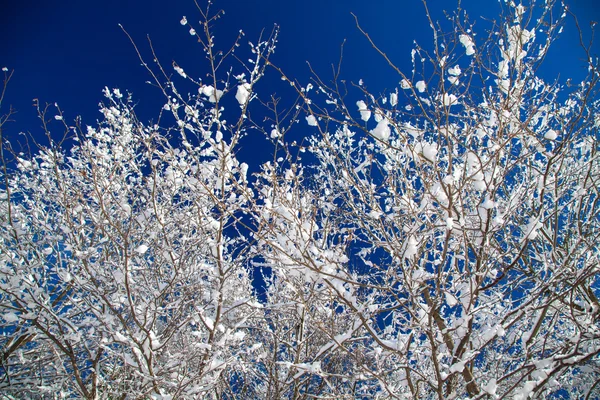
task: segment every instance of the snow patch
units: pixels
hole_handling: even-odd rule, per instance
[[[460,66],[457,65],[453,67],[448,69],[448,73],[453,76],[458,76],[462,73],[461,72]]]
[[[209,98],[210,103],[215,103],[220,99],[223,94],[223,90],[215,90],[215,88],[214,87],[210,85],[206,85],[199,88],[199,92],[205,96]]]
[[[494,396],[496,395],[497,387],[497,383],[496,379],[493,378],[489,380],[488,383],[482,386],[482,390],[491,395]]]
[[[469,56],[473,55],[475,52],[475,48],[474,43],[471,37],[465,34],[460,34],[459,39],[460,43],[465,47],[466,51],[466,55]]]
[[[181,77],[186,78],[187,78],[187,76],[183,69],[180,67],[175,65],[174,68],[175,70]]]
[[[138,246],[135,251],[136,252],[139,254],[145,254],[149,248],[147,245],[143,244],[139,246]]]
[[[250,96],[251,89],[251,85],[248,83],[239,84],[237,88],[236,99],[240,105],[240,106],[244,106],[247,103]]]
[[[356,102],[356,104],[361,115],[361,119],[366,122],[370,119],[371,115],[371,111],[368,110],[367,107],[366,103],[361,100]]]
[[[556,140],[557,136],[558,136],[555,130],[550,130],[545,133],[544,138],[548,140]]]
[[[388,141],[391,131],[389,127],[388,122],[386,118],[382,118],[378,123],[376,127],[372,130],[371,129],[371,134],[377,138],[384,141]]]
[[[438,144],[433,144],[427,143],[423,145],[422,153],[424,158],[434,163],[436,162],[436,157],[438,152],[437,145]]]
[[[312,115],[310,115],[306,117],[306,120],[309,126],[317,126],[318,124],[316,118]]]
[[[443,105],[446,106],[450,106],[455,105],[459,102],[456,100],[458,100],[456,96],[452,94],[445,93],[442,95],[438,96],[438,98]]]

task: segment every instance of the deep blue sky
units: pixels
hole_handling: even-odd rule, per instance
[[[184,14],[191,22],[199,19],[193,0],[53,0],[0,0],[0,66],[14,71],[4,107],[11,103],[17,110],[16,122],[6,127],[8,135],[25,130],[36,134],[40,133],[31,100],[36,97],[42,102],[58,102],[68,119],[81,114],[84,124],[93,124],[100,116],[97,105],[102,99],[101,89],[106,86],[132,91],[143,118],[156,116],[157,108],[163,101],[156,89],[144,83],[150,78],[142,67],[131,44],[117,24],[124,26],[148,57],[145,35],[150,35],[161,60],[167,66],[175,59],[189,73],[200,77],[202,71],[193,71],[202,50],[179,22]],[[308,74],[306,59],[325,77],[330,77],[330,64],[338,62],[340,43],[346,38],[344,72],[346,78],[355,82],[362,78],[374,92],[398,86],[398,79],[375,53],[355,27],[350,11],[359,17],[361,24],[393,59],[408,69],[412,42],[429,43],[431,37],[421,0],[266,0],[260,1],[216,0],[213,7],[225,9],[226,13],[217,26],[216,38],[224,46],[229,43],[241,28],[247,33],[245,40],[255,40],[262,28],[269,32],[275,22],[281,27],[278,49],[273,61],[280,66],[291,76],[305,81]],[[577,32],[570,22],[565,33],[551,54],[545,73],[552,76],[559,72],[564,76],[582,73],[581,51],[577,46]],[[579,17],[587,35],[591,19],[600,22],[600,6],[598,0],[570,0],[571,8]],[[498,7],[497,0],[465,0],[462,7],[481,25],[480,15],[493,16]],[[441,10],[455,10],[457,2],[453,0],[429,0],[428,5],[433,14],[441,19]],[[595,53],[599,54],[600,46],[595,45]]]

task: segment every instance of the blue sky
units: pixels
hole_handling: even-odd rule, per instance
[[[122,23],[147,57],[146,35],[150,36],[162,62],[168,66],[174,59],[189,73],[200,75],[200,47],[179,22],[183,14],[191,21],[198,21],[198,13],[193,0],[162,1],[158,0],[78,0],[46,1],[4,0],[0,9],[0,66],[15,70],[4,107],[11,103],[18,112],[15,116],[16,122],[6,127],[6,133],[12,136],[20,131],[29,131],[35,136],[41,133],[31,101],[37,97],[41,102],[58,103],[68,119],[81,115],[85,124],[93,124],[100,116],[97,105],[102,99],[102,87],[109,86],[132,92],[142,119],[155,117],[162,102],[160,92],[145,83],[150,77],[142,67],[130,42],[118,25]],[[268,33],[276,22],[281,28],[278,49],[273,60],[289,75],[305,82],[308,76],[307,59],[324,78],[330,78],[330,64],[338,62],[341,42],[346,39],[343,69],[345,78],[355,82],[362,78],[373,92],[396,88],[398,79],[357,30],[351,12],[358,16],[362,25],[399,66],[409,69],[410,51],[413,40],[428,44],[431,37],[422,2],[418,0],[266,0],[260,1],[216,0],[213,8],[223,8],[226,13],[216,27],[216,38],[224,47],[232,42],[240,28],[246,32],[245,40],[255,40],[263,28]],[[582,52],[577,46],[577,33],[571,20],[564,34],[551,53],[544,73],[550,78],[559,73],[564,77],[583,73]],[[578,16],[585,34],[589,34],[590,20],[600,21],[600,4],[595,0],[570,0],[571,8]],[[499,9],[497,0],[467,0],[462,2],[464,8],[480,27],[486,26],[481,16],[493,17]],[[442,10],[455,11],[457,2],[453,0],[429,0],[428,5],[436,19],[443,19]],[[597,43],[593,51],[600,55],[600,47]]]

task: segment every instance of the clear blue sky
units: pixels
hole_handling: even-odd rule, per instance
[[[81,114],[84,124],[93,124],[100,116],[97,105],[102,99],[101,89],[106,86],[132,91],[143,118],[153,118],[163,100],[157,90],[144,83],[150,78],[142,67],[130,42],[118,26],[120,22],[144,51],[145,36],[150,34],[161,61],[168,66],[174,59],[191,74],[202,50],[179,22],[184,14],[191,21],[197,21],[198,15],[193,0],[162,1],[158,0],[64,0],[58,1],[2,0],[0,8],[0,66],[15,70],[6,101],[18,110],[15,123],[6,127],[11,135],[23,130],[40,134],[31,100],[36,97],[42,102],[58,102],[68,119]],[[217,26],[216,34],[218,43],[229,44],[241,28],[247,33],[246,40],[254,40],[263,27],[268,33],[275,22],[281,26],[281,33],[277,52],[273,60],[291,76],[305,81],[308,75],[307,60],[325,77],[330,77],[330,64],[338,62],[340,43],[346,38],[344,72],[346,78],[355,82],[362,78],[374,92],[398,86],[398,79],[368,44],[355,27],[350,11],[359,17],[361,24],[393,59],[407,68],[413,40],[429,44],[431,36],[421,0],[266,0],[260,1],[216,0],[213,7],[225,9],[226,13]],[[570,22],[565,33],[551,54],[545,73],[552,76],[560,72],[562,76],[582,73],[581,51],[577,46],[577,32]],[[591,19],[600,21],[600,3],[596,0],[570,0],[571,8],[579,17],[587,35]],[[497,0],[465,0],[462,6],[483,27],[480,15],[492,16],[499,9]],[[429,8],[437,18],[442,19],[442,10],[455,10],[456,0],[429,0]],[[600,46],[596,45],[594,52],[599,55]]]

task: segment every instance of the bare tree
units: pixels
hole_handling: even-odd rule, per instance
[[[412,50],[412,71],[405,73],[371,40],[375,53],[387,59],[401,86],[378,96],[367,91],[368,78],[348,87],[335,68],[332,83],[315,76],[308,85],[293,80],[271,62],[278,31],[252,45],[252,62],[240,62],[238,41],[219,52],[210,29],[222,13],[198,7],[203,22],[198,28],[181,19],[206,53],[205,77],[190,76],[182,65],[162,66],[149,42],[153,65],[145,64],[142,47],[134,47],[166,101],[156,124],[143,124],[135,115],[130,97],[106,88],[103,120],[97,127],[70,127],[52,107],[38,107],[50,144],[29,154],[18,153],[3,136],[0,245],[1,389],[12,397],[151,398],[379,398],[412,399],[598,397],[600,388],[599,220],[598,65],[585,45],[589,75],[580,83],[568,86],[543,80],[538,72],[568,13],[559,4],[506,4],[503,15],[479,35],[461,10],[448,17],[449,30],[429,16],[434,43]],[[250,129],[263,132],[275,155],[252,178],[235,153]],[[276,96],[260,98],[254,87],[270,66],[293,88],[289,104],[285,108]],[[265,122],[252,119],[250,104],[256,98],[271,114]],[[292,142],[297,129],[315,131],[303,143]],[[62,140],[50,133],[57,123],[65,127]],[[10,116],[0,119],[0,131]]]
[[[229,393],[238,393],[247,373],[244,358],[254,355],[247,329],[261,321],[262,305],[255,301],[246,265],[249,247],[238,229],[241,216],[251,210],[252,192],[247,183],[247,166],[236,159],[236,145],[246,132],[244,119],[252,85],[262,76],[263,61],[273,49],[274,37],[255,45],[256,63],[236,78],[219,68],[223,59],[232,55],[237,41],[225,55],[215,53],[209,26],[222,14],[199,8],[205,22],[196,35],[207,56],[208,75],[202,80],[189,79],[181,67],[174,65],[174,71],[197,87],[197,94],[186,98],[177,92],[170,76],[159,63],[155,70],[148,69],[167,98],[160,121],[171,119],[173,126],[145,125],[136,118],[130,98],[116,90],[105,89],[106,102],[101,109],[105,119],[96,127],[69,127],[60,114],[55,116],[75,143],[69,150],[51,136],[52,107],[38,109],[51,143],[30,156],[17,154],[16,170],[3,172],[2,204],[3,212],[0,285],[3,322],[1,386],[4,393],[28,397],[63,394],[83,398],[147,398],[152,395],[180,397],[220,398]],[[239,117],[234,123],[226,123],[221,115],[221,97],[231,90],[233,78],[238,83]]]
[[[481,40],[460,13],[450,16],[451,30],[445,31],[430,18],[435,43],[412,50],[413,71],[404,74],[372,40],[373,49],[388,61],[400,80],[400,87],[387,95],[371,95],[362,81],[348,89],[335,73],[331,84],[316,76],[311,84],[299,91],[307,113],[306,122],[318,131],[308,149],[316,163],[281,168],[280,179],[271,185],[274,198],[297,192],[294,206],[284,200],[263,214],[273,221],[265,238],[273,260],[275,275],[287,283],[292,272],[301,270],[305,286],[318,283],[332,293],[343,317],[353,319],[345,336],[333,336],[328,347],[345,349],[350,358],[347,378],[360,376],[357,382],[367,393],[384,398],[523,398],[555,395],[590,398],[598,395],[599,355],[598,250],[598,185],[599,173],[597,64],[587,49],[588,75],[581,83],[568,87],[541,79],[537,73],[567,14],[558,5],[547,2],[542,5],[507,5],[502,19],[492,24],[488,37]],[[364,96],[356,102],[351,89],[359,90]],[[363,344],[360,352],[353,351],[358,340]]]

